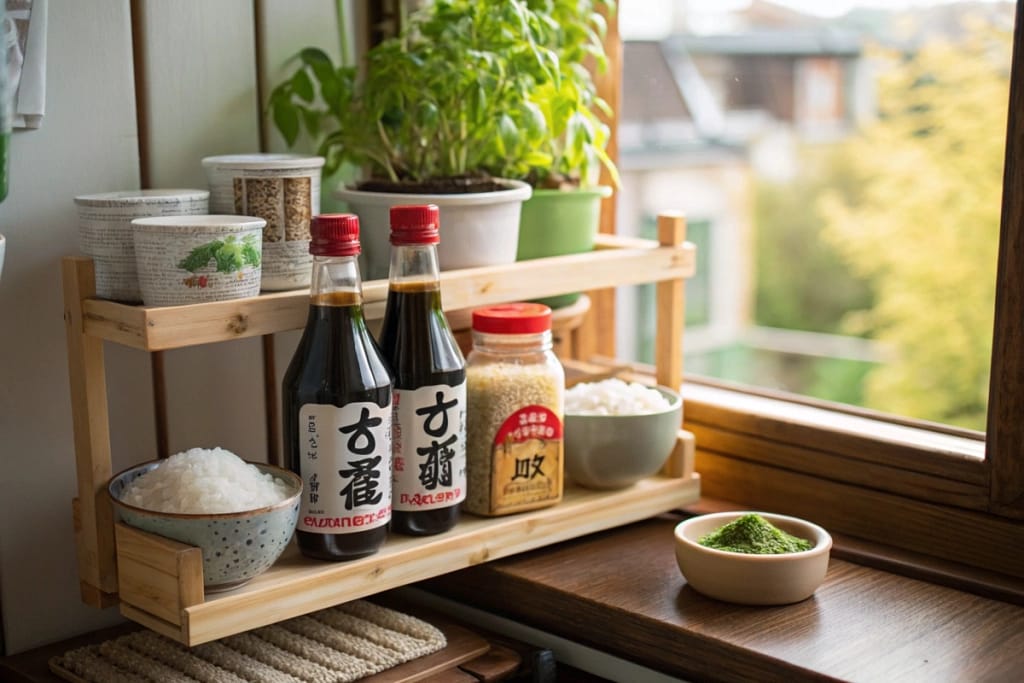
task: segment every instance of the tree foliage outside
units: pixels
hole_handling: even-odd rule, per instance
[[[873,294],[869,280],[854,273],[834,245],[824,238],[825,220],[816,202],[830,187],[852,201],[860,182],[832,148],[806,147],[801,152],[800,175],[789,182],[760,181],[756,187],[754,220],[757,227],[757,242],[755,250],[756,278],[754,317],[756,325],[804,331],[840,334],[843,316],[852,310],[869,309],[873,303]]]
[[[973,24],[957,42],[933,40],[911,54],[881,53],[889,65],[879,79],[879,119],[840,148],[840,164],[858,179],[858,191],[827,190],[816,207],[825,219],[823,234],[857,276],[868,279],[875,294],[873,305],[842,316],[841,332],[875,338],[889,350],[891,356],[867,375],[864,393],[866,405],[883,411],[984,430],[992,343],[994,298],[1009,76],[1010,32],[989,25]]]

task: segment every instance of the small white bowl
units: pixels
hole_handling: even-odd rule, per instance
[[[656,474],[663,466],[676,444],[682,420],[683,402],[679,393],[663,386],[653,387],[669,401],[669,407],[659,412],[625,415],[564,414],[564,431],[565,470],[568,478],[581,486],[594,489],[618,489],[630,486],[642,479]]]
[[[698,539],[751,512],[737,511],[710,514],[694,517],[679,523],[675,528],[675,552],[678,565],[688,584],[695,590],[707,596],[728,602],[749,605],[780,605],[798,602],[810,597],[823,581],[827,571],[832,540],[830,535],[819,526],[795,517],[762,512],[756,513],[775,526],[789,534],[809,541],[814,545],[810,550],[783,554],[748,554],[723,551],[699,545]]]
[[[262,247],[261,235],[265,222],[262,218],[230,215],[196,215],[137,219],[132,221],[135,252],[139,282],[143,301],[148,306],[181,305],[256,296],[260,290]],[[245,248],[239,255],[227,256],[220,249],[225,246],[231,249]]]

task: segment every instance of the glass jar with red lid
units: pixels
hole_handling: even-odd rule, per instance
[[[564,370],[552,350],[551,309],[542,304],[514,303],[475,309],[472,315],[473,348],[467,358],[467,468],[468,492],[463,507],[468,512],[488,516],[514,513],[556,504],[561,500],[563,489],[563,462],[562,421],[564,401]]]

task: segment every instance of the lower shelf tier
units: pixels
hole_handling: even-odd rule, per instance
[[[568,486],[561,504],[539,510],[491,519],[466,515],[455,528],[441,535],[420,538],[393,536],[376,555],[341,564],[304,558],[293,543],[273,567],[246,585],[226,593],[203,596],[201,551],[118,523],[117,536],[121,611],[125,616],[186,645],[196,645],[463,568],[634,522],[695,502],[699,498],[700,476],[693,473],[694,441],[691,433],[681,430],[678,444],[663,473],[624,489],[604,492]]]

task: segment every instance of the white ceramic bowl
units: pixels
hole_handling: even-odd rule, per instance
[[[204,587],[208,593],[238,587],[269,568],[278,558],[293,536],[299,511],[299,500],[302,490],[302,479],[292,472],[268,464],[252,463],[260,470],[286,482],[292,494],[287,499],[272,506],[235,513],[203,514],[187,514],[152,511],[120,501],[127,486],[138,477],[158,467],[161,461],[151,461],[128,469],[114,476],[108,484],[108,495],[121,520],[130,526],[201,548],[203,559]]]
[[[607,489],[624,488],[658,472],[674,448],[681,426],[683,405],[680,394],[666,387],[655,387],[670,403],[669,408],[660,412],[630,415],[594,415],[565,413],[564,420],[565,471],[568,478],[586,488]]]
[[[78,208],[80,247],[82,252],[93,258],[96,283],[96,295],[101,298],[133,303],[141,301],[131,223],[133,219],[145,217],[208,214],[209,191],[196,189],[152,189],[148,190],[130,190],[77,196],[74,200]]]
[[[199,215],[136,219],[132,223],[139,282],[143,301],[148,306],[179,305],[257,296],[260,286],[263,219],[245,216],[223,215]]]
[[[362,191],[345,188],[336,191],[336,196],[347,203],[351,211],[360,217],[361,241],[365,258],[362,273],[367,280],[387,278],[390,259],[390,208],[395,205],[436,204],[440,211],[440,242],[438,246],[439,268],[446,270],[513,263],[516,259],[522,203],[532,195],[532,188],[522,181],[499,180],[508,188],[492,192],[457,194],[410,194]]]
[[[210,210],[215,213],[253,216],[265,219],[267,223],[263,232],[263,268],[260,285],[266,290],[285,290],[310,286],[311,260],[309,252],[310,224],[313,216],[320,213],[321,177],[324,157],[295,154],[254,154],[208,156],[201,161],[210,185]]]
[[[811,542],[813,546],[810,550],[783,554],[744,554],[708,548],[697,543],[700,538],[750,512],[744,511],[708,514],[691,518],[675,526],[675,552],[678,565],[688,584],[695,590],[707,596],[727,602],[750,605],[777,605],[795,603],[810,597],[823,581],[827,571],[832,540],[830,535],[819,526],[798,518],[758,511],[763,518],[783,531]]]

